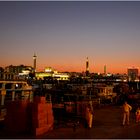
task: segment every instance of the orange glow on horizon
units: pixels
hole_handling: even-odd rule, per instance
[[[60,72],[85,72],[86,70],[86,59],[80,58],[78,57],[76,60],[71,58],[70,60],[63,60],[62,58],[55,60],[57,59],[50,59],[52,60],[47,59],[49,61],[44,61],[45,59],[37,59],[37,63],[36,68],[37,68],[37,72],[44,71],[46,67],[51,67],[57,71]],[[92,73],[104,73],[104,65],[106,65],[106,72],[109,73],[115,74],[118,73],[122,74],[127,73],[127,69],[131,67],[138,68],[139,70],[139,63],[134,63],[127,61],[123,61],[121,62],[117,60],[113,62],[112,62],[113,60],[110,62],[106,60],[106,64],[103,60],[95,61],[94,60],[90,58],[89,61],[89,72]],[[17,66],[22,64],[23,65],[29,66],[33,66],[33,60],[31,59],[32,60],[27,59],[27,61],[22,60],[21,62],[25,62],[23,63],[19,63],[18,61],[14,61],[14,59],[10,64],[8,60],[5,60],[4,63],[5,64],[1,63],[1,65],[3,68],[10,65]]]
[[[44,71],[46,67],[47,67],[51,67],[59,72],[85,72],[86,71],[85,67],[79,68],[80,67],[74,68],[75,67],[70,68],[66,67],[59,67],[47,66],[45,67],[41,66],[39,67],[37,67],[37,71],[40,72],[40,71]],[[110,69],[108,67],[107,72],[108,73],[117,74],[118,73],[122,74],[127,73],[127,68],[125,69],[126,68],[120,69],[122,68],[118,69],[120,68],[116,69],[112,69],[114,68]],[[98,68],[90,69],[92,68],[89,69],[90,73],[99,73],[97,72],[101,73],[104,73],[103,68],[102,69]]]

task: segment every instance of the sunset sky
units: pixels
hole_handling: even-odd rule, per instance
[[[31,2],[27,1],[19,2],[18,1],[12,2],[4,2],[0,1],[0,66],[4,67],[10,65],[33,65],[33,61],[32,57],[36,52],[37,58],[37,69],[38,71],[50,66],[59,71],[75,71],[80,72],[85,71],[86,61],[87,56],[89,59],[90,72],[102,72],[105,64],[107,67],[107,72],[114,73],[126,73],[128,67],[140,67],[140,1],[133,2],[133,1],[124,2],[120,1],[101,1],[88,1],[90,2],[82,1],[60,1],[53,1]]]

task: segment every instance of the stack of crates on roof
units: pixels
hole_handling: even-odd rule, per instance
[[[18,132],[23,132],[27,131],[27,121],[28,117],[27,110],[26,111],[28,104],[29,106],[29,100],[19,100],[21,101],[16,101],[8,102],[10,103],[6,106],[7,112],[7,113],[5,117],[5,127],[6,131],[20,133]]]
[[[46,103],[46,101],[45,97],[35,97],[33,102],[31,102],[28,100],[12,101],[8,103],[6,107],[7,111],[7,115],[5,117],[5,125],[6,131],[13,132],[17,132],[15,133],[22,132],[27,132],[32,134],[36,136],[39,135],[41,135],[53,129],[54,119],[52,107],[52,103]]]
[[[52,107],[52,103],[46,103],[46,101],[45,97],[36,97],[35,96],[34,101],[31,105],[31,113],[32,117],[30,118],[32,118],[31,123],[32,121],[32,130],[33,134],[37,136],[40,135],[41,135],[47,132],[52,129],[53,129],[54,120]]]

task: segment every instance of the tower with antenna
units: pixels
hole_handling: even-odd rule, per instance
[[[87,56],[86,63],[86,76],[90,75],[89,74],[89,61]]]
[[[33,59],[33,67],[35,73],[36,71],[36,59],[37,57],[35,53],[34,52]]]

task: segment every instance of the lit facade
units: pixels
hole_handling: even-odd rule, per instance
[[[50,77],[54,78],[58,80],[69,80],[69,76],[70,77],[67,73],[60,73],[50,67],[46,68],[45,68],[44,72],[36,72],[35,77],[38,79],[42,79],[42,80],[46,77]]]

